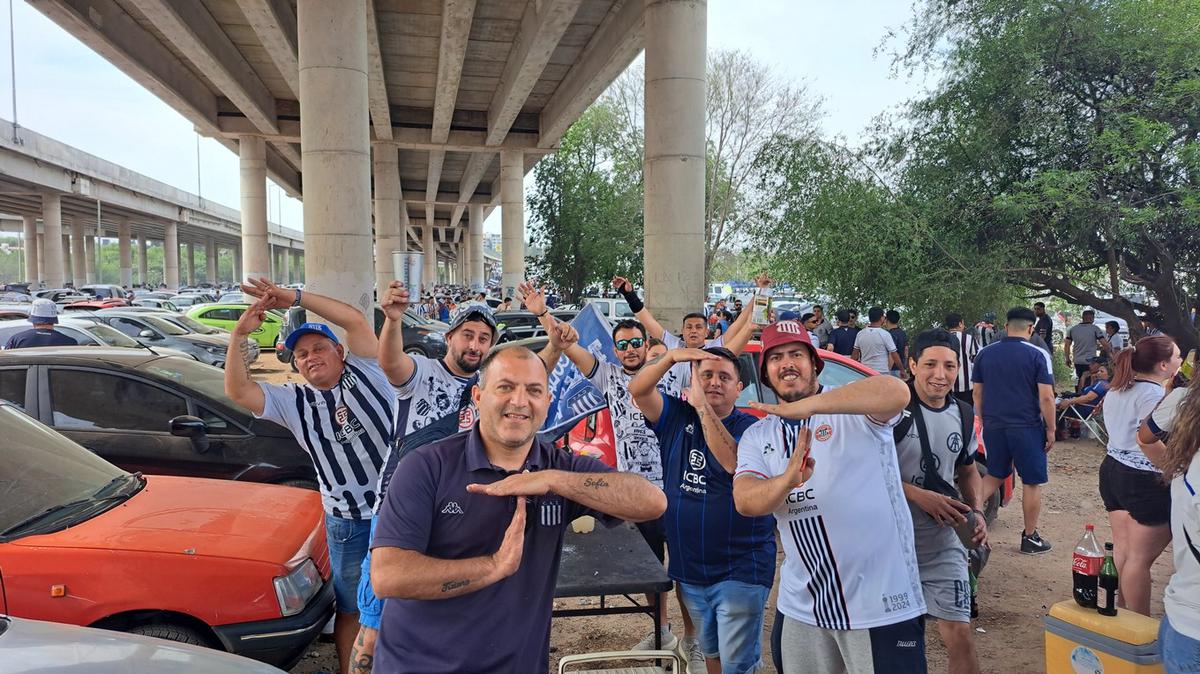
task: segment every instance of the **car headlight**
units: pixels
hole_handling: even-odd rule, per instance
[[[423,330],[418,332],[422,336],[433,341],[445,341],[444,334],[436,331],[425,331]]]
[[[287,575],[274,578],[274,584],[279,604],[283,616],[289,616],[301,612],[310,600],[317,595],[322,586],[322,580],[316,566],[310,558],[306,560]]]
[[[226,353],[226,350],[217,346],[206,345],[202,347],[208,352],[214,355],[220,355]]]

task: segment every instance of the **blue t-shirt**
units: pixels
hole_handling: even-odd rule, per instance
[[[1086,387],[1080,392],[1080,397],[1089,393],[1095,393],[1097,396],[1096,400],[1089,404],[1081,404],[1077,406],[1082,411],[1089,413],[1102,401],[1109,388],[1109,381],[1105,380],[1098,380],[1097,382]]]
[[[78,345],[77,341],[68,336],[53,329],[42,329],[33,328],[16,334],[11,337],[4,348],[9,349],[29,348],[51,346],[67,346]]]
[[[668,548],[673,553],[669,556],[668,573],[673,580],[690,584],[706,586],[729,580],[770,587],[773,581],[776,558],[773,516],[745,517],[736,511],[733,498],[733,473],[726,470],[708,448],[702,431],[700,419],[692,405],[676,397],[662,393],[663,411],[656,424],[647,423],[658,438],[663,461],[663,482],[668,504],[664,519]],[[736,409],[722,421],[735,441],[740,440],[743,432],[758,420],[753,416]]]
[[[852,356],[855,341],[860,330],[849,326],[840,326],[832,331],[830,335],[829,342],[832,346],[835,353],[846,356]]]
[[[982,412],[984,427],[990,429],[1015,428],[1043,428],[1038,384],[1054,385],[1052,367],[1048,353],[1024,339],[1015,337],[1005,337],[979,351],[975,359],[971,382],[984,385]]]

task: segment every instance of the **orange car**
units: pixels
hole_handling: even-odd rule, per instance
[[[320,500],[316,492],[279,486],[126,473],[5,403],[0,408],[0,510],[0,567],[8,615],[117,630],[209,646],[286,668],[296,662],[333,613],[333,589]]]

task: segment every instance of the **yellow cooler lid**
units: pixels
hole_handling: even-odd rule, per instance
[[[1134,645],[1141,645],[1153,642],[1157,639],[1160,621],[1148,617],[1125,609],[1119,609],[1117,616],[1101,616],[1096,610],[1082,607],[1072,599],[1058,602],[1051,607],[1050,616],[1093,633],[1124,643]]]

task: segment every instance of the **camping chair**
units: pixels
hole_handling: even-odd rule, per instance
[[[1108,445],[1108,436],[1103,422],[1102,411],[1104,399],[1101,399],[1097,405],[1089,412],[1077,405],[1072,405],[1059,413],[1057,421],[1061,423],[1064,419],[1067,423],[1079,423],[1088,431],[1091,436],[1097,439],[1103,444]]]
[[[671,662],[671,672],[675,674],[682,674],[684,668],[681,660],[676,652],[664,650],[650,651],[628,651],[600,652],[565,656],[560,660],[558,670],[559,674],[567,674],[567,666],[588,662],[619,660],[650,660],[661,661],[666,660]],[[668,670],[661,666],[653,665],[636,666],[598,669],[572,670],[571,674],[665,674]]]

